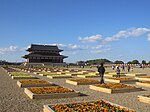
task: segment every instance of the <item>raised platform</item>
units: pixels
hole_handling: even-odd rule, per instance
[[[68,80],[70,79],[66,80],[66,84],[67,83],[75,85],[89,85],[101,83],[97,80],[89,79],[77,79],[77,81],[75,80]],[[78,81],[79,80],[81,81]],[[82,80],[83,80],[83,81],[82,82]],[[86,80],[87,80],[87,81],[86,82]]]
[[[141,103],[142,102],[150,104],[150,95],[138,95],[138,99]],[[149,96],[149,97],[148,98],[148,96]]]
[[[140,91],[143,89],[139,87],[134,87],[136,88],[132,87],[134,88],[129,87],[121,88],[114,88],[116,89],[112,88],[108,88],[102,87],[95,85],[91,85],[89,86],[90,88],[91,89],[102,92],[111,94],[115,93],[119,93],[132,92]]]
[[[117,77],[117,74],[104,74],[104,77]],[[120,74],[120,77],[126,77],[126,75],[124,74]]]
[[[31,76],[11,76],[12,79],[39,79],[37,77]]]
[[[22,88],[33,87],[40,87],[51,86],[55,86],[57,85],[51,82],[48,82],[44,84],[45,83],[37,83],[31,84],[33,83],[28,84],[24,84],[20,82],[22,81],[17,81],[17,85]],[[34,80],[35,80],[35,79],[34,78]],[[32,81],[31,80],[31,82],[32,82]]]
[[[77,77],[84,78],[100,78],[100,76],[98,75],[77,75]]]
[[[24,91],[31,99],[39,99],[52,98],[65,98],[72,97],[76,97],[80,95],[80,92],[75,91],[73,92],[66,92],[62,93],[64,92],[60,93],[62,92],[58,93],[49,93],[41,94],[43,93],[37,94],[33,93],[29,88],[25,88]],[[40,88],[42,87],[37,87],[37,89]]]
[[[148,74],[144,73],[128,73],[124,75],[134,77],[137,76],[146,76]]]
[[[72,78],[72,76],[62,75],[63,76],[59,75],[61,76],[57,75],[56,76],[54,75],[52,76],[46,76],[51,79],[52,79],[65,78]]]
[[[58,104],[44,105],[43,111],[46,112],[113,112],[111,111],[116,112],[135,112],[135,110],[125,107],[106,101],[102,100],[96,100],[98,101],[84,102],[79,102],[75,103],[77,102],[67,103],[69,104],[65,103],[61,104],[60,103]],[[113,111],[115,109],[118,111]]]
[[[150,81],[150,76],[138,76],[140,77],[135,77],[135,79],[137,79],[141,81]]]
[[[59,66],[65,66],[66,65],[65,61],[64,63],[46,63],[48,62],[42,63],[31,63],[27,62],[25,63],[24,63],[20,66],[33,67],[39,67],[44,66],[42,67],[47,66],[54,66],[52,67]]]
[[[105,81],[116,83],[134,83],[138,81],[137,79],[129,78],[105,78]]]
[[[149,83],[143,82],[136,82],[136,85],[141,86],[150,87],[150,80]]]

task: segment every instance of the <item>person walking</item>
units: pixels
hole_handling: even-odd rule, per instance
[[[117,67],[116,72],[117,76],[115,77],[118,78],[116,77],[120,78],[120,71],[119,67]]]
[[[143,63],[142,65],[143,71],[145,67]]]
[[[114,64],[113,66],[112,64],[112,70],[116,69],[115,68]]]
[[[100,75],[100,84],[104,83],[104,79],[103,76],[104,78],[105,69],[103,65],[103,63],[100,64],[102,65],[98,67],[98,71]]]
[[[125,67],[126,66],[122,65],[122,71],[125,71]]]
[[[128,72],[130,72],[130,65],[128,65],[127,68]]]

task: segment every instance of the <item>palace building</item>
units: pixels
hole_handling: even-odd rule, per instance
[[[60,55],[60,52],[64,51],[57,48],[59,47],[55,45],[41,45],[31,44],[31,47],[26,50],[27,52],[28,50],[29,54],[22,57],[24,58],[28,61],[26,62],[33,63],[63,63],[63,59],[69,57],[67,56]]]

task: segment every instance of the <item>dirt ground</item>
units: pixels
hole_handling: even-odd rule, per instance
[[[84,94],[83,95],[78,97],[69,98],[43,99],[35,100],[37,99],[32,100],[24,93],[24,89],[23,88],[19,88],[16,83],[18,81],[16,80],[12,80],[5,71],[1,68],[0,69],[0,112],[43,112],[43,105],[49,104],[64,103],[74,102],[85,101],[91,101],[95,100],[102,99],[130,108],[135,110],[138,112],[150,112],[150,105],[145,103],[139,102],[137,99],[137,95],[150,94],[150,88],[144,87],[145,91],[133,92],[125,93],[109,94],[89,89],[89,86],[87,85],[82,85],[76,86],[69,84],[65,83],[65,80],[67,79],[50,79],[44,76],[35,75],[33,75],[45,80],[50,81],[61,86],[62,86],[73,89],[77,91],[79,91]],[[150,68],[145,68],[144,70],[141,68],[134,68],[133,72],[147,73],[150,77]],[[96,66],[95,68],[83,68],[84,69],[82,70],[88,69],[97,71],[97,70]],[[106,68],[106,71],[111,72],[115,72],[110,68]],[[100,79],[98,78],[93,78],[98,80]],[[79,69],[83,69],[81,68],[79,68]],[[127,72],[127,71],[128,70],[124,71]],[[136,84],[131,84],[134,85]]]

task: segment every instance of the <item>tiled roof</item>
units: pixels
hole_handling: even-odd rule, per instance
[[[62,51],[64,50],[57,49],[59,48],[55,45],[43,45],[31,44],[31,47],[27,49],[30,50],[56,50],[59,51],[57,50]]]
[[[27,57],[60,57],[67,58],[69,56],[57,55],[47,55],[35,54],[30,54],[23,56],[24,58]]]

